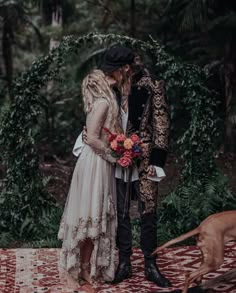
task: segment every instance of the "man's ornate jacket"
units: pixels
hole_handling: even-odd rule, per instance
[[[168,148],[169,134],[170,122],[168,105],[163,81],[157,81],[154,77],[144,73],[140,73],[136,78],[135,83],[132,88],[129,98],[129,115],[128,130],[131,134],[135,132],[139,134],[144,143],[144,155],[139,167],[140,193],[141,200],[144,204],[145,213],[155,212],[158,199],[158,183],[148,179],[148,166],[153,165],[163,168],[166,160]]]

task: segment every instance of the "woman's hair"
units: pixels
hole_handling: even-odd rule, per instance
[[[108,83],[106,79],[106,77],[102,70],[98,70],[96,69],[89,73],[84,79],[82,83],[82,94],[84,105],[84,110],[86,114],[90,112],[92,109],[94,102],[99,98],[103,98],[109,103],[112,116],[114,122],[117,121],[118,117],[118,106],[115,94],[114,93]]]
[[[120,91],[122,96],[128,96],[131,90],[131,87],[132,77],[130,73],[131,72],[127,72],[122,68],[121,67],[122,80],[120,85],[119,88]]]

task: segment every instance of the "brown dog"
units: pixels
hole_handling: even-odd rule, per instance
[[[157,253],[161,250],[173,244],[177,243],[197,234],[198,236],[197,245],[200,249],[202,254],[202,262],[200,268],[190,274],[186,277],[185,284],[182,292],[186,293],[191,283],[195,281],[199,283],[201,282],[203,275],[216,270],[221,266],[224,260],[224,247],[227,242],[234,240],[236,240],[236,210],[232,211],[228,211],[214,214],[208,217],[195,229],[174,239],[169,241],[155,250],[153,253],[153,255]]]

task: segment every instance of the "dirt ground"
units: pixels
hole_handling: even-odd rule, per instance
[[[50,178],[48,186],[48,190],[62,207],[65,202],[68,191],[71,178],[73,171],[74,166],[76,162],[76,158],[72,155],[65,159],[61,159],[55,156],[50,158],[49,157],[41,163],[40,167],[44,175]],[[176,158],[174,154],[170,154],[167,161],[165,168],[166,173],[166,177],[159,185],[159,192],[162,198],[171,191],[175,189],[178,183],[180,176],[181,166],[176,162]],[[216,159],[217,164],[222,170],[225,175],[229,178],[229,183],[235,195],[236,193],[236,154],[229,153],[222,155]],[[131,218],[138,218],[137,201],[131,201]]]

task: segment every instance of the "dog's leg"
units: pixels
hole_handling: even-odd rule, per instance
[[[223,262],[223,256],[222,252],[221,245],[217,245],[219,246],[215,248],[214,243],[209,243],[211,248],[209,251],[209,247],[201,247],[201,248],[203,255],[203,262],[201,266],[194,272],[190,274],[186,283],[188,283],[188,287],[192,283],[198,279],[202,279],[204,275],[212,271],[214,271],[218,269]]]
[[[185,283],[183,288],[182,293],[187,293],[189,287],[191,283],[191,277],[190,277],[192,273],[188,273],[187,275],[186,273]],[[201,263],[200,268],[204,262],[204,254],[202,250],[202,246],[200,241],[199,243],[199,239],[198,237],[197,245],[200,249],[201,253]]]
[[[189,287],[196,279],[201,278],[203,278],[201,277],[212,270],[210,268],[205,266],[206,265],[202,265],[200,268],[186,276],[186,278],[183,290],[182,289],[182,293],[187,293]]]
[[[205,289],[214,288],[214,287],[219,285],[223,283],[226,284],[228,283],[226,282],[232,281],[230,282],[235,281],[236,283],[236,269],[234,269],[232,270],[227,272],[220,276],[216,277],[216,278],[205,281],[202,285],[202,288]]]
[[[188,274],[190,273],[186,274],[186,277],[184,287],[182,291],[182,293],[187,293],[188,289],[190,284],[189,279],[190,274]]]
[[[204,257],[203,253],[201,249],[201,245],[200,247],[199,242],[198,240],[197,246],[200,248],[201,254],[201,262],[199,267],[201,267],[203,265],[204,261]],[[199,276],[201,277],[198,277],[195,281],[196,284],[199,285],[201,284],[203,276]]]
[[[202,278],[203,276],[213,270],[209,267],[207,267],[203,264],[199,269],[194,272],[190,274],[189,279],[189,283],[191,284],[197,280],[198,278]]]
[[[210,271],[210,267],[208,267],[208,263],[211,263],[211,261],[209,258],[210,255],[207,248],[205,247],[203,238],[200,243],[198,241],[198,247],[199,247],[201,251],[202,259],[200,267],[195,271],[189,274],[186,278],[183,290],[182,292],[185,293],[187,293],[187,291],[189,287],[195,280],[200,279],[201,279],[204,274]]]
[[[202,276],[198,277],[195,281],[195,282],[197,285],[201,285],[203,277],[204,276]]]

